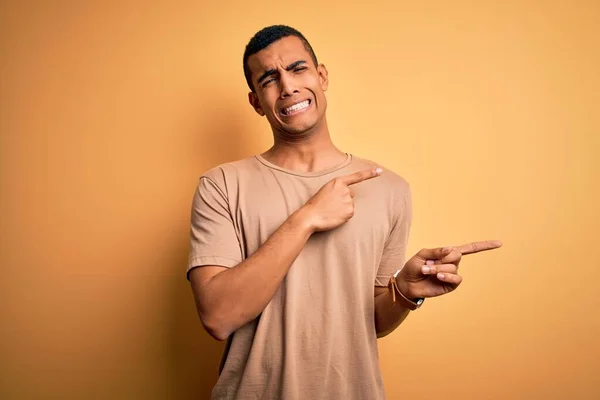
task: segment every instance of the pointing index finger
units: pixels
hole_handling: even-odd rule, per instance
[[[356,172],[344,176],[339,179],[347,185],[351,185],[359,183],[369,179],[375,178],[381,174],[383,170],[380,167]]]
[[[502,246],[502,242],[498,240],[489,240],[485,241],[474,242],[455,247],[459,251],[464,255],[471,254],[494,249],[498,248]]]

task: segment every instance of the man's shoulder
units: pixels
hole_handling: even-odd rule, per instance
[[[380,187],[385,188],[406,191],[410,189],[410,184],[406,178],[393,170],[378,162],[374,161],[354,155],[353,156],[353,169],[357,170],[361,170],[378,167],[383,168],[383,174],[372,181],[378,182]]]
[[[254,171],[258,172],[260,164],[254,155],[246,158],[223,163],[213,167],[203,173],[200,178],[207,178],[217,182],[224,182],[233,179],[237,179],[240,174]]]

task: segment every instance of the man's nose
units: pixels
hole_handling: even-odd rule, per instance
[[[299,93],[296,81],[290,74],[282,74],[280,79],[281,87],[281,98],[289,97],[295,93]]]

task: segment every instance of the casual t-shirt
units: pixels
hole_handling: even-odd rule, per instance
[[[385,395],[379,365],[374,318],[374,286],[387,286],[390,276],[404,265],[412,212],[409,185],[403,178],[385,168],[381,176],[353,185],[355,193],[355,214],[349,221],[330,231],[316,233],[311,236],[273,297],[259,317],[240,328],[229,337],[220,367],[220,374],[212,395],[213,399],[303,399],[368,400],[384,399]],[[333,178],[374,167],[374,163],[348,154],[344,162],[325,171],[310,173],[299,173],[279,167],[258,156],[218,166],[205,173],[200,179],[193,201],[191,232],[191,248],[187,271],[199,266],[214,265],[232,268],[254,253],[289,216],[307,202],[319,189]]]

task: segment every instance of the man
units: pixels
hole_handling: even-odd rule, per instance
[[[412,215],[409,185],[403,178],[368,161],[341,151],[332,143],[326,120],[328,73],[324,65],[319,64],[311,46],[300,32],[285,26],[272,26],[259,31],[248,43],[244,56],[244,70],[250,90],[249,102],[258,114],[267,118],[274,135],[274,145],[263,154],[213,168],[201,177],[193,202],[190,257],[188,271],[199,315],[206,330],[218,340],[227,340],[218,381],[213,391],[213,399],[383,399],[385,395],[379,367],[376,339],[391,332],[427,297],[437,296],[454,290],[462,281],[456,269],[463,254],[500,247],[499,241],[480,242],[455,248],[424,249],[405,263],[405,255]]]

